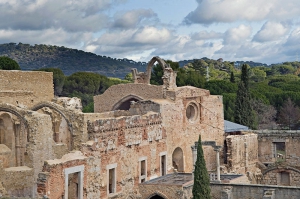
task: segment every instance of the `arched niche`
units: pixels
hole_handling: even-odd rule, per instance
[[[41,107],[40,105],[39,109],[35,110],[36,111],[40,113],[46,114],[50,116],[51,117],[52,125],[52,136],[55,143],[60,144],[65,144],[69,151],[70,150],[71,151],[73,149],[72,144],[72,136],[70,128],[71,124],[69,122],[67,118],[62,112],[63,111],[58,110],[52,106],[47,106]]]
[[[179,147],[177,147],[173,152],[172,157],[172,161],[173,167],[175,170],[176,168],[178,172],[184,172],[184,161],[183,150]]]
[[[23,166],[24,164],[24,154],[26,149],[27,137],[27,132],[23,125],[22,124],[16,116],[7,112],[0,112],[0,153],[1,159],[3,163],[4,168],[10,167]]]
[[[120,100],[113,106],[112,110],[129,110],[131,102],[134,101],[134,102],[143,100],[142,98],[134,95],[129,95],[125,97]]]

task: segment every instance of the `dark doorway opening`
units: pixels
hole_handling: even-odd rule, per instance
[[[151,199],[164,199],[164,198],[158,195],[155,195],[150,198]]]

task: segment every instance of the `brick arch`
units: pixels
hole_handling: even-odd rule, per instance
[[[155,196],[159,196],[165,199],[169,199],[166,195],[158,191],[156,191],[156,192],[151,194],[147,197],[146,198],[146,199],[150,199]]]
[[[69,130],[72,136],[73,134],[73,130],[72,125],[68,118],[64,113],[65,108],[59,105],[52,102],[41,102],[35,105],[31,108],[32,111],[36,111],[42,108],[47,107],[53,109],[58,112],[58,113],[62,115],[62,116],[66,121],[68,125]]]
[[[144,99],[140,97],[139,96],[130,94],[131,95],[128,95],[119,100],[118,102],[114,104],[112,110],[118,110],[123,104],[128,102],[128,101],[132,99],[138,101],[140,101]],[[126,109],[121,109],[124,110]]]
[[[298,173],[300,173],[300,170],[297,169],[293,167],[287,166],[285,167],[275,166],[266,170],[262,173],[264,177],[267,173],[268,173],[272,171],[280,169],[278,170],[290,170],[294,171]]]

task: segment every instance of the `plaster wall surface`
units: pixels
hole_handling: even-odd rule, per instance
[[[49,72],[42,72],[34,71],[30,72],[26,71],[12,71],[0,70],[0,103],[7,103],[12,104],[18,106],[23,106],[30,107],[35,104],[41,101],[50,101],[54,98],[53,80],[53,74]]]

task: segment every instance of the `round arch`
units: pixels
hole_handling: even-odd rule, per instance
[[[144,99],[138,96],[134,95],[130,94],[132,95],[128,95],[124,97],[116,103],[115,104],[112,108],[112,110],[129,110],[131,101],[140,101]]]
[[[148,196],[146,199],[168,199],[168,197],[163,194],[162,193],[157,191],[157,192],[154,193]]]
[[[175,148],[175,149],[172,154],[172,164],[174,169],[177,169],[178,172],[184,172],[184,161],[183,150],[179,147]]]
[[[53,109],[58,112],[58,113],[62,115],[62,116],[66,121],[68,125],[69,130],[72,136],[73,134],[73,130],[72,125],[69,120],[67,116],[63,113],[64,108],[63,107],[58,105],[54,103],[48,102],[41,102],[37,104],[31,108],[32,111],[36,111],[42,108],[47,107]]]

